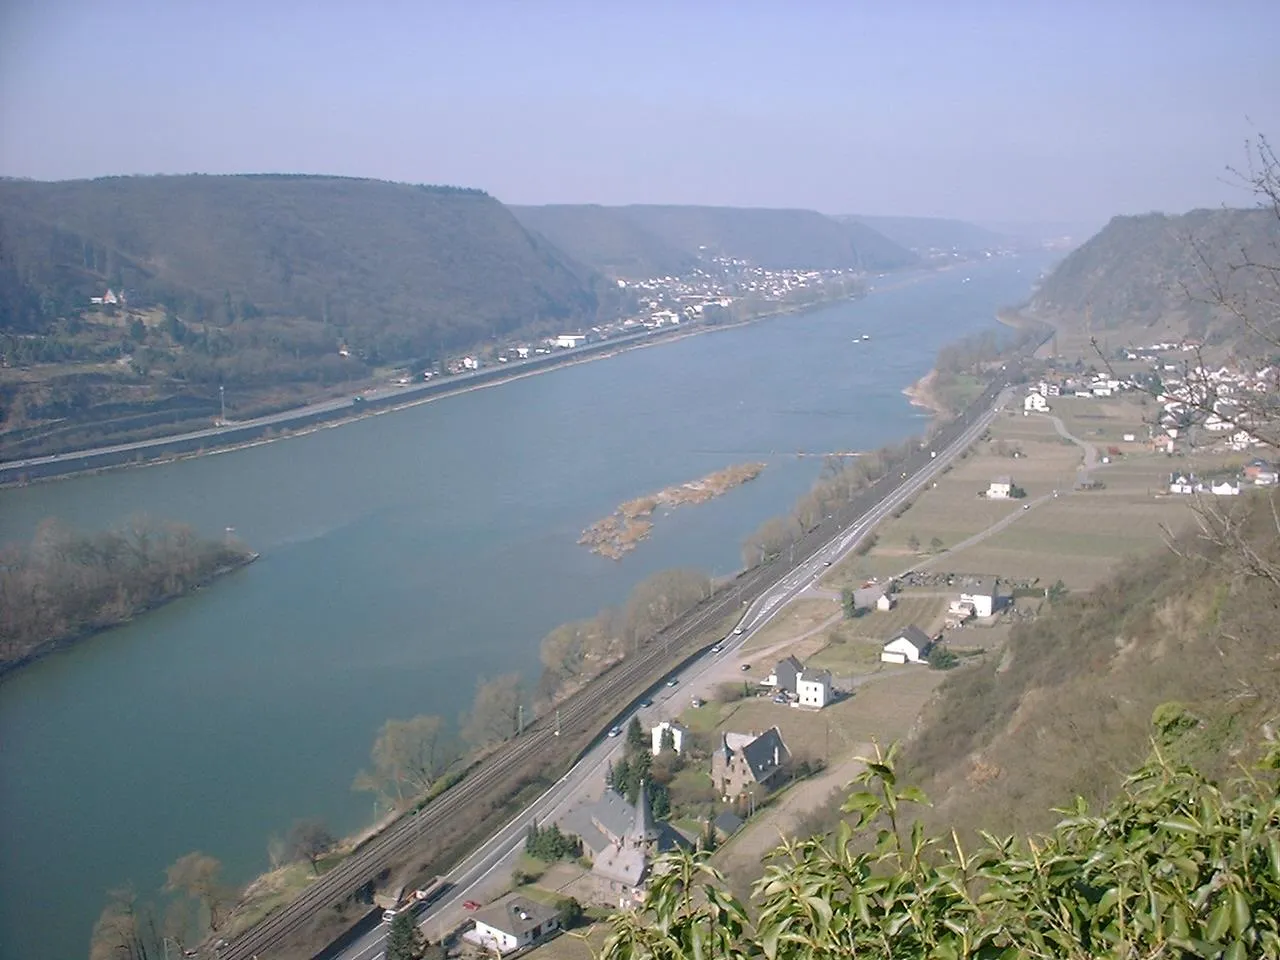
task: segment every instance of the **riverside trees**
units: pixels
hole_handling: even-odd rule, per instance
[[[359,773],[353,785],[355,789],[373,792],[391,806],[399,807],[429,790],[457,756],[456,741],[447,733],[443,719],[435,715],[420,715],[404,720],[390,719],[383,725],[371,751],[371,769]]]
[[[252,556],[240,543],[202,539],[190,527],[135,517],[117,529],[94,533],[77,532],[52,519],[41,522],[30,544],[10,544],[0,547],[0,670],[38,652],[42,647],[121,622],[147,608],[184,593],[222,571],[245,562]]]

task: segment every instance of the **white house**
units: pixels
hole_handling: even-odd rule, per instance
[[[563,334],[558,336],[554,340],[554,346],[567,349],[574,348],[583,345],[587,339],[586,335],[582,334]]]
[[[530,348],[527,346],[518,346],[516,349],[518,359],[524,360],[529,358],[530,352]]]
[[[811,707],[821,709],[831,702],[832,696],[832,679],[829,672],[821,670],[805,670],[797,677],[796,690],[798,697],[798,705],[802,707]]]
[[[1176,473],[1170,475],[1169,488],[1169,492],[1175,494],[1191,494],[1197,492],[1201,485],[1194,475],[1188,474],[1180,474]]]
[[[1024,400],[1024,411],[1048,412],[1050,408],[1045,398],[1041,393],[1034,392],[1027,395]]]
[[[1000,476],[991,482],[986,493],[987,499],[1008,499],[1012,497],[1013,482],[1011,477],[1005,476]]]
[[[663,735],[666,730],[671,730],[674,749],[677,754],[683,752],[683,747],[688,730],[678,723],[673,723],[665,720],[651,728],[652,753],[655,757],[661,752]]]
[[[536,942],[559,928],[559,911],[514,893],[478,910],[474,915],[475,927],[463,933],[463,938],[484,948],[505,955]]]
[[[1209,489],[1212,494],[1220,496],[1232,496],[1239,495],[1241,491],[1239,483],[1233,484],[1229,479],[1216,482],[1211,482]]]
[[[984,578],[969,582],[963,585],[959,599],[962,604],[971,604],[976,617],[983,618],[992,616],[995,610],[997,594],[996,588],[997,582],[995,578]]]
[[[897,599],[895,595],[888,593],[882,593],[875,603],[876,611],[885,612],[891,611],[897,605]]]
[[[462,367],[467,370],[477,370],[479,367],[479,363],[477,359],[470,356],[462,358]]]
[[[921,662],[921,657],[927,650],[931,641],[925,633],[913,624],[906,627],[884,646],[881,656],[881,662],[902,664]]]

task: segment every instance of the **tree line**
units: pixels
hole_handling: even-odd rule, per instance
[[[143,610],[187,592],[221,572],[247,561],[253,555],[240,543],[202,538],[188,526],[136,517],[117,529],[91,533],[74,531],[53,518],[42,522],[29,544],[10,543],[0,547],[0,670],[9,668],[51,644],[123,622]]]

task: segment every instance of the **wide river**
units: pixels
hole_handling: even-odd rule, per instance
[[[0,685],[0,953],[5,960],[82,958],[106,890],[130,884],[146,898],[161,886],[166,865],[194,848],[222,859],[227,880],[243,882],[267,866],[267,842],[301,817],[320,816],[340,833],[360,827],[372,817],[371,797],[350,788],[384,719],[433,712],[453,721],[468,706],[478,678],[513,671],[537,682],[539,639],[556,625],[620,602],[646,574],[680,564],[724,576],[741,567],[741,541],[765,519],[785,511],[815,480],[822,460],[795,454],[876,447],[922,430],[927,424],[900,391],[927,371],[940,345],[994,325],[995,308],[1026,298],[1044,259],[1004,259],[916,278],[887,278],[865,299],[648,348],[267,445],[176,463],[0,491],[0,542],[26,538],[49,515],[86,528],[113,524],[137,513],[186,522],[213,536],[230,527],[262,556],[259,562],[200,593],[19,671]],[[575,543],[581,530],[626,499],[755,458],[769,463],[761,477],[714,502],[658,517],[653,537],[619,563],[599,558]]]

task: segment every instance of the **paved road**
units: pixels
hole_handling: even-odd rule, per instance
[[[971,419],[956,439],[923,462],[923,468],[892,490],[878,504],[763,593],[746,611],[736,632],[726,639],[721,652],[704,655],[676,676],[677,686],[662,686],[652,696],[653,706],[629,710],[619,722],[623,727],[637,714],[646,725],[681,711],[669,709],[671,699],[685,696],[688,688],[719,668],[721,659],[733,654],[794,598],[813,584],[828,567],[856,548],[878,523],[916,494],[983,433],[1012,394],[1006,388],[986,412]],[[602,736],[560,781],[511,821],[447,876],[453,885],[447,894],[424,911],[418,925],[429,938],[439,939],[441,925],[447,931],[458,923],[460,903],[471,898],[472,890],[497,871],[509,867],[523,845],[529,823],[553,822],[583,795],[585,788],[601,781],[608,761],[621,746],[620,740]],[[386,923],[382,923],[340,953],[340,960],[383,960],[385,956]],[[858,679],[862,683],[885,676],[877,674]]]

